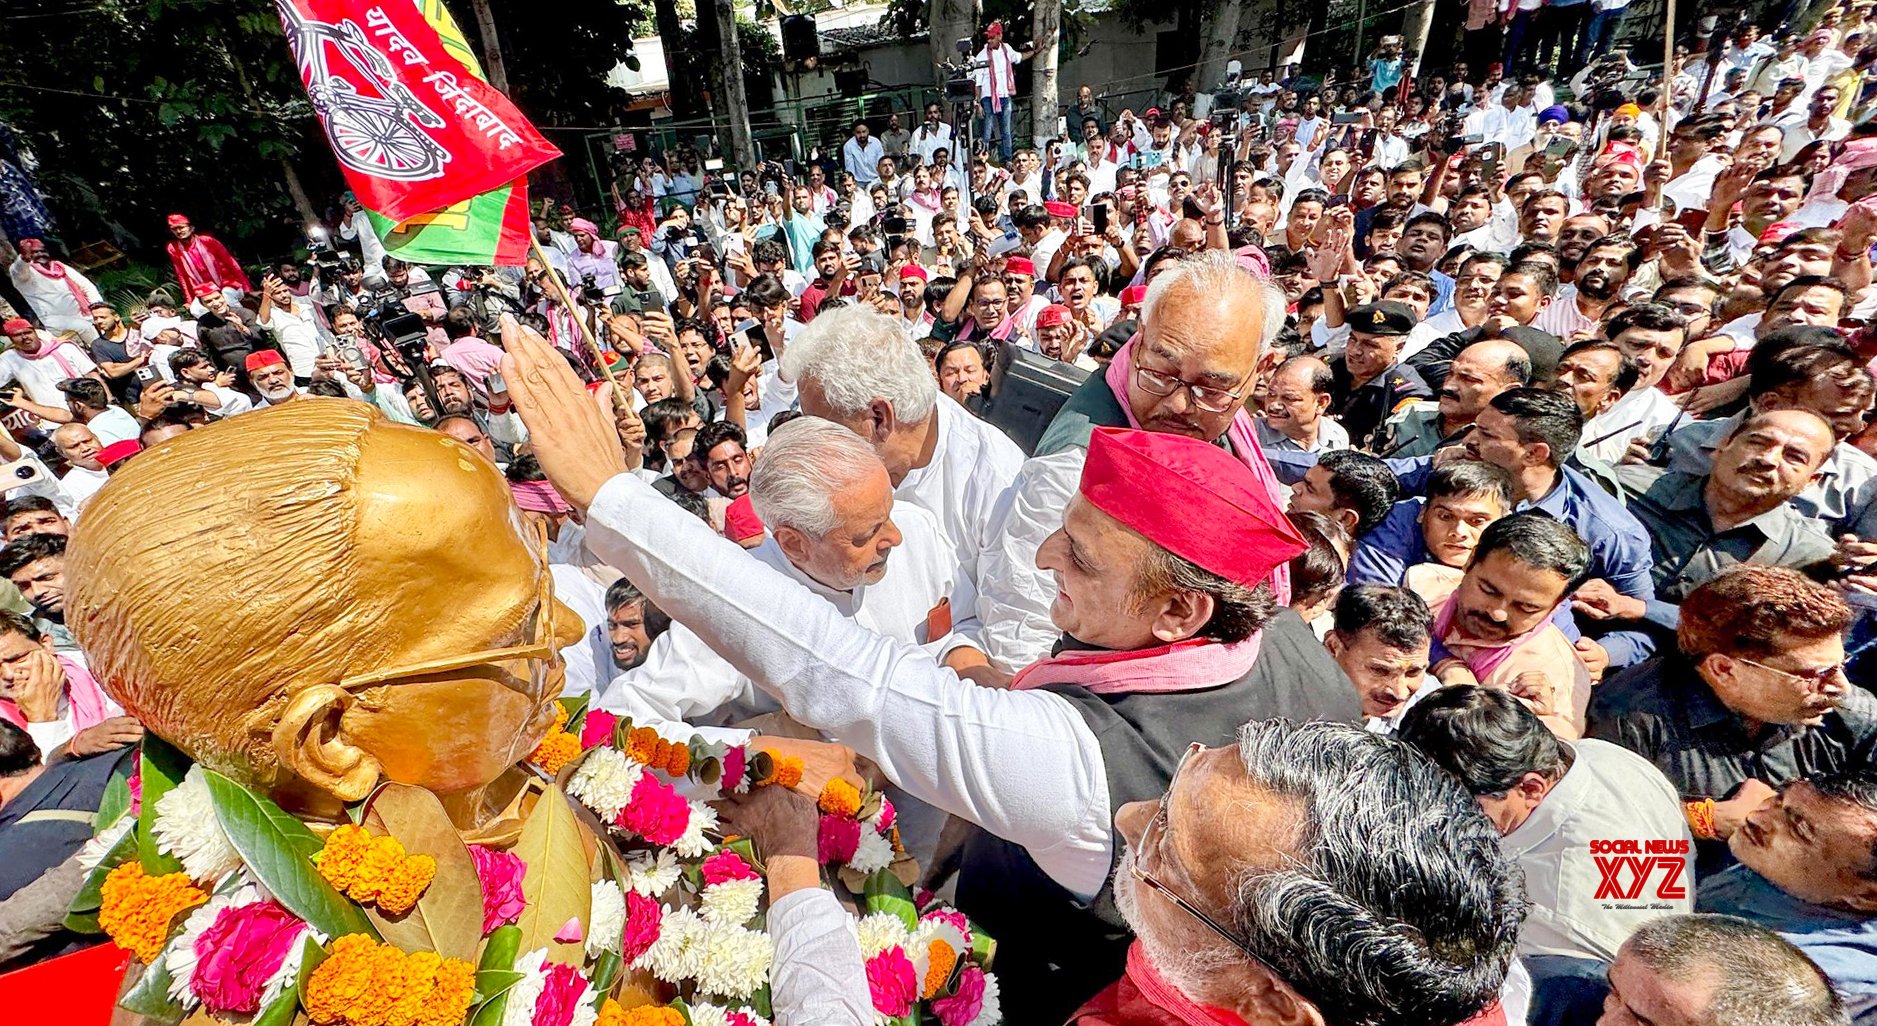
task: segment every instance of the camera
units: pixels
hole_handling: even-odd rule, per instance
[[[901,237],[911,235],[915,227],[912,219],[900,216],[889,216],[884,219],[883,226],[885,234],[890,237]]]

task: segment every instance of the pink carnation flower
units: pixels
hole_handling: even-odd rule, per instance
[[[938,908],[926,912],[920,917],[922,921],[929,920],[935,920],[952,926],[968,939],[971,935],[971,929],[968,918],[961,912],[955,909],[947,908]]]
[[[968,1026],[980,1013],[983,1006],[985,990],[985,976],[982,970],[975,966],[967,966],[961,971],[954,995],[936,998],[932,1003],[932,1009],[940,1021],[941,1026]]]
[[[657,845],[663,846],[673,844],[688,828],[691,814],[689,803],[670,786],[658,780],[647,772],[636,783],[630,800],[618,817],[617,825]]]
[[[730,880],[752,880],[757,878],[756,872],[742,857],[732,850],[724,849],[705,860],[699,868],[706,887]]]
[[[486,936],[500,926],[515,922],[527,905],[521,888],[527,865],[519,856],[472,843],[468,847],[480,882],[483,898],[483,914],[482,933]]]
[[[547,965],[545,986],[535,1005],[532,1026],[570,1026],[578,1006],[590,986],[588,982],[576,967],[562,964]]]
[[[663,909],[657,900],[643,896],[633,891],[627,891],[625,895],[627,910],[622,939],[622,960],[629,965],[656,942],[661,932]]]
[[[142,790],[141,768],[142,760],[138,759],[132,772],[127,779],[127,784],[131,799],[129,814],[134,815],[139,814],[141,810]]]
[[[757,1026],[756,1020],[744,1010],[738,1010],[727,1013],[727,1020],[731,1026]]]
[[[273,900],[225,908],[193,944],[198,960],[189,984],[208,1010],[221,1013],[255,1013],[268,981],[279,970],[302,937],[307,925]]]
[[[896,821],[896,809],[890,800],[882,793],[881,798],[881,806],[876,819],[876,826],[878,833],[884,836],[890,832]]]
[[[882,951],[867,961],[865,968],[872,1002],[877,1013],[888,1017],[900,1017],[908,1014],[919,996],[919,983],[915,968],[902,948],[895,946]]]
[[[586,714],[580,739],[582,749],[609,743],[612,737],[618,719],[615,715],[604,711],[589,709]]]
[[[818,833],[818,862],[829,865],[848,863],[854,856],[859,843],[860,825],[856,819],[828,814],[823,814],[820,818]]]
[[[726,752],[723,758],[723,767],[720,787],[725,791],[734,791],[743,781],[747,768],[747,752],[743,746],[732,746]]]

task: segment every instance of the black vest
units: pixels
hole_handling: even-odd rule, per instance
[[[1264,631],[1257,662],[1245,676],[1210,689],[1174,693],[1097,695],[1075,685],[1046,685],[1076,706],[1097,739],[1103,758],[1111,812],[1130,802],[1162,797],[1182,756],[1194,740],[1209,746],[1232,745],[1240,724],[1274,717],[1358,722],[1361,714],[1355,688],[1309,629],[1293,611],[1281,608]],[[998,973],[1006,1022],[1026,1026],[1055,1026],[1066,1021],[1076,1008],[1121,975],[1131,934],[1112,905],[1112,879],[1091,903],[1082,903],[1048,877],[1022,848],[979,830],[966,842],[957,889],[958,906],[998,940],[994,970]],[[1112,859],[1117,861],[1123,844],[1115,834]],[[1009,786],[1021,786],[1021,774],[1012,777]]]

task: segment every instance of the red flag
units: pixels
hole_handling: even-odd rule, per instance
[[[364,206],[396,220],[444,208],[519,180],[530,170],[560,155],[504,96],[450,55],[436,30],[408,0],[276,0],[284,31],[294,52],[308,95],[352,189]]]

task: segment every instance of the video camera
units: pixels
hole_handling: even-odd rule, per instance
[[[946,73],[945,90],[945,101],[952,103],[970,103],[976,101],[976,91],[972,72],[984,66],[972,60],[973,40],[969,37],[957,39],[954,44],[958,55],[954,60],[938,63],[937,67]]]

